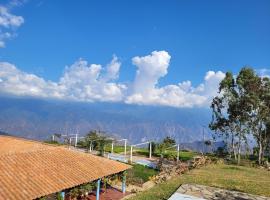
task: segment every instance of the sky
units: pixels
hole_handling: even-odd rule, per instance
[[[91,0],[71,0],[67,1],[43,0],[0,0],[0,94],[4,95],[27,96],[37,98],[42,98],[89,102],[121,102],[129,104],[170,106],[177,107],[207,107],[217,92],[218,84],[226,71],[232,71],[235,75],[244,65],[252,66],[260,75],[265,76],[270,75],[270,1],[266,0],[211,0],[200,1],[190,0],[117,0],[113,1]]]

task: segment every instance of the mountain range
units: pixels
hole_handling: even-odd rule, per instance
[[[127,138],[131,144],[148,140],[159,141],[166,136],[170,136],[176,139],[177,142],[185,143],[198,141],[203,139],[203,131],[206,138],[210,138],[211,132],[206,129],[211,119],[211,113],[209,108],[178,108],[155,106],[150,106],[132,105],[116,103],[92,103],[72,102],[49,100],[43,100],[30,98],[0,97],[0,131],[14,135],[33,139],[44,140],[50,138],[52,133],[70,134],[79,133],[81,137],[91,130],[100,130],[120,138]]]

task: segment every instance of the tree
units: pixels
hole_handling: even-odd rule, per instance
[[[171,136],[167,136],[163,139],[162,143],[166,146],[164,147],[169,147],[175,145],[176,143],[175,139],[170,137]]]
[[[241,148],[242,144],[246,139],[247,130],[246,125],[246,117],[245,112],[246,106],[245,101],[241,92],[238,87],[237,83],[231,72],[227,72],[224,79],[220,82],[219,91],[219,95],[214,98],[211,105],[212,113],[212,120],[208,127],[212,130],[214,130],[217,135],[223,137],[224,141],[231,150],[230,151],[231,155],[233,151],[235,160],[236,158],[239,165],[240,164],[241,154]],[[228,145],[228,141],[232,141],[229,143],[232,145]]]
[[[112,142],[112,140],[107,138],[106,136],[99,136],[99,139],[97,141],[97,148],[99,152],[100,157],[101,156],[104,156],[105,150],[105,146],[110,143]]]
[[[249,129],[252,134],[256,140],[258,145],[259,150],[258,155],[258,163],[261,164],[264,156],[264,152],[266,145],[267,138],[266,131],[266,125],[269,120],[269,115],[270,111],[269,106],[269,95],[270,91],[269,86],[269,78],[262,78],[257,75],[253,69],[249,68],[243,68],[240,72],[237,79],[239,87],[239,89],[242,93],[245,100],[247,106],[245,112],[248,117],[247,120]]]
[[[93,149],[96,149],[98,145],[98,141],[97,141],[99,138],[99,133],[95,130],[91,130],[87,135],[86,133],[85,139],[87,146],[88,150],[92,144]]]
[[[258,163],[262,164],[263,154],[267,144],[268,139],[267,124],[270,120],[270,82],[268,78],[263,78],[258,76],[253,69],[247,67],[243,67],[235,79],[231,72],[227,72],[225,78],[221,81],[219,89],[219,95],[213,99],[211,106],[212,110],[212,120],[209,125],[210,129],[214,130],[217,135],[226,139],[224,141],[231,140],[231,148],[239,164],[241,155],[241,147],[243,143],[247,144],[247,140],[246,138],[247,134],[252,134],[257,142],[259,151],[258,156]]]
[[[106,145],[112,142],[112,139],[109,139],[106,135],[105,133],[101,133],[100,131],[92,130],[86,135],[85,139],[87,146],[88,150],[90,147],[91,146],[98,151],[99,151],[99,155],[104,156],[105,148]]]

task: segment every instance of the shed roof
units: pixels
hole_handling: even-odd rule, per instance
[[[83,153],[65,148],[65,147],[49,145],[39,142],[7,136],[0,136],[0,199],[10,200],[21,199],[32,199],[40,197],[79,185],[96,180],[103,177],[121,172],[131,167],[131,166],[115,161],[89,154]]]

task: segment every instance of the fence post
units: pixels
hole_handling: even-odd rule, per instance
[[[180,147],[178,143],[177,148],[177,163],[179,160],[179,155],[180,157],[179,152],[180,154],[179,150],[180,152]]]
[[[124,148],[124,153],[126,157],[126,150],[127,144],[127,140],[125,138],[124,143],[125,147]]]
[[[133,146],[131,144],[130,153],[130,161],[132,164],[133,157],[132,153],[133,149]]]
[[[151,160],[152,154],[152,142],[149,142],[149,157]]]

